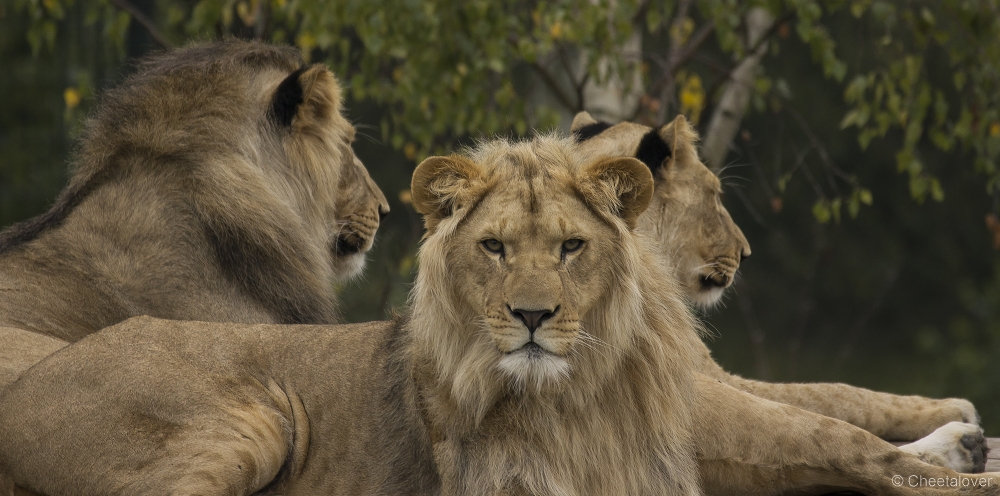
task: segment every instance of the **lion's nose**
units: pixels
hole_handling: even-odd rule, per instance
[[[388,204],[384,203],[380,203],[378,209],[379,222],[383,221],[390,211]]]
[[[741,263],[751,256],[751,250],[749,246],[745,246],[742,250],[740,256],[740,261]]]
[[[532,334],[546,320],[550,318],[558,311],[559,307],[558,306],[552,310],[537,310],[511,309],[510,312],[523,323]]]

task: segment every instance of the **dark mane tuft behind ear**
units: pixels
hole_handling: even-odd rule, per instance
[[[297,113],[298,107],[304,102],[304,92],[299,78],[307,68],[303,67],[293,72],[280,83],[271,102],[270,115],[274,122],[283,127],[290,127],[293,119]]]
[[[647,165],[654,176],[659,169],[663,164],[672,154],[671,148],[659,134],[657,130],[653,129],[643,136],[639,144],[635,157]]]
[[[595,123],[589,124],[573,132],[574,139],[578,143],[588,140],[600,134],[612,126],[610,123],[600,121]]]

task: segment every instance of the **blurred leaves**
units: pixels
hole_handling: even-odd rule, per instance
[[[552,1],[348,0],[332,3],[319,0],[159,0],[156,4],[162,31],[173,40],[238,35],[295,43],[308,59],[330,63],[353,98],[373,100],[388,110],[381,125],[382,138],[414,161],[433,153],[445,153],[464,137],[525,132],[557,126],[563,117],[584,106],[582,84],[604,84],[615,75],[625,81],[636,57],[619,50],[636,28],[653,37],[664,35],[668,46],[686,48],[704,28],[714,33],[714,49],[739,59],[757,48],[746,41],[746,14],[763,7],[779,20],[765,38],[775,54],[791,31],[805,45],[824,76],[844,84],[844,99],[852,106],[840,121],[841,129],[854,128],[863,149],[895,129],[905,137],[896,157],[896,169],[907,175],[912,197],[918,202],[944,199],[940,183],[922,157],[921,145],[927,143],[946,152],[957,145],[974,153],[973,168],[984,175],[989,193],[1000,189],[1000,172],[996,164],[1000,148],[1000,19],[996,3],[973,0],[868,0],[824,2],[817,0],[702,0],[681,11],[675,1],[651,4],[637,0],[556,0]],[[649,61],[663,60],[662,48],[644,46],[644,82],[649,93],[643,96],[644,107],[657,114],[667,105],[697,122],[718,96],[719,76],[686,59],[679,66],[661,67],[676,84],[676,100],[665,101],[655,92],[660,73]],[[52,50],[67,8],[76,0],[13,0],[13,9],[29,19],[27,38],[35,52]],[[843,10],[872,33],[872,55],[867,63],[846,62],[831,34],[831,21]],[[89,3],[86,23],[101,25],[107,38],[122,52],[130,17],[105,0]],[[786,81],[773,81],[761,69],[751,100],[756,111],[780,110],[793,94]],[[836,198],[855,216],[861,201],[835,191],[817,192],[816,219],[837,220]],[[945,55],[952,74],[946,78],[928,72],[927,56]],[[690,46],[710,57],[711,46]],[[787,179],[771,185],[783,191]],[[559,98],[544,98],[552,90]]]

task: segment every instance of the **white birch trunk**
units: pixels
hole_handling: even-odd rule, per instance
[[[584,109],[597,119],[614,123],[630,119],[635,113],[645,90],[641,71],[642,31],[641,26],[635,26],[631,35],[621,47],[619,55],[629,66],[624,79],[613,71],[607,56],[602,56],[598,63],[598,79],[591,78],[582,89]],[[587,62],[591,54],[589,50],[582,50],[580,54],[578,80],[585,73]]]
[[[731,79],[725,88],[719,102],[713,112],[701,146],[701,154],[708,166],[715,170],[721,168],[747,108],[753,91],[755,73],[768,48],[767,43],[763,43],[752,53],[748,53],[732,72]],[[746,21],[748,34],[747,47],[754,47],[774,23],[774,17],[764,8],[753,8],[748,12]]]

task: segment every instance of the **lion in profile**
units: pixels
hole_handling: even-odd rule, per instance
[[[322,65],[304,65],[297,49],[236,40],[192,46],[148,58],[120,87],[106,92],[87,124],[71,169],[70,181],[49,212],[0,232],[0,341],[38,341],[24,330],[71,342],[133,316],[146,315],[172,319],[256,323],[334,323],[338,319],[334,282],[359,273],[382,217],[388,213],[387,202],[351,149],[355,128],[342,116],[340,90],[334,76]],[[61,346],[55,338],[41,346],[47,350]]]
[[[584,111],[574,118],[572,129],[586,160],[614,156],[635,156],[649,167],[656,181],[649,208],[639,217],[637,229],[652,240],[650,249],[671,267],[690,301],[703,308],[714,305],[733,281],[740,262],[751,254],[749,244],[722,204],[720,180],[697,158],[697,135],[682,116],[656,129],[628,122],[613,125],[595,120]],[[901,448],[930,462],[965,472],[983,471],[986,449],[975,408],[964,399],[933,399],[916,396],[898,396],[835,383],[779,384],[750,380],[726,372],[711,358],[709,350],[702,344],[697,368],[699,372],[752,395],[848,422],[885,439],[899,441],[924,440]],[[736,458],[737,452],[722,452]]]
[[[411,194],[428,230],[418,254],[419,268],[409,314],[394,321],[336,326],[290,326],[168,321],[135,317],[62,349],[24,373],[0,398],[0,476],[38,494],[194,494],[697,495],[708,470],[721,494],[763,494],[787,489],[850,487],[880,493],[911,494],[919,490],[894,486],[889,474],[916,474],[925,478],[958,477],[953,470],[929,465],[854,426],[746,394],[694,370],[703,348],[679,287],[636,227],[654,192],[652,173],[640,160],[609,156],[590,162],[568,138],[540,137],[528,142],[493,141],[463,155],[429,158],[415,170]],[[760,465],[747,463],[747,430],[758,444]],[[995,494],[994,488],[976,486],[968,494]]]

